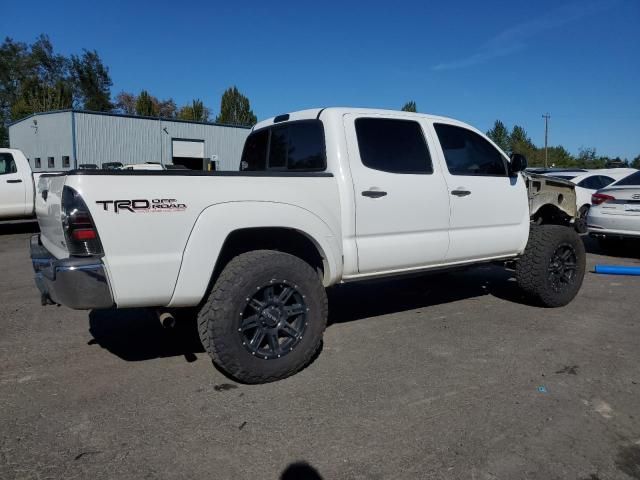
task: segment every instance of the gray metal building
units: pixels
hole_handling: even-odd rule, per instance
[[[33,114],[10,125],[9,130],[10,147],[22,150],[35,171],[60,170],[74,169],[83,164],[95,164],[99,167],[108,162],[121,162],[125,164],[137,164],[149,162],[159,162],[163,164],[181,164],[192,169],[238,170],[244,141],[250,132],[249,128],[216,124],[73,110],[64,110]]]

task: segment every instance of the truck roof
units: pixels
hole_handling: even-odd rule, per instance
[[[470,126],[459,121],[451,118],[429,114],[409,112],[394,110],[369,108],[355,107],[328,107],[326,108],[316,108],[297,111],[286,113],[265,119],[257,123],[252,129],[255,130],[278,123],[282,121],[305,120],[315,119],[319,118],[321,114],[330,112],[339,114],[355,113],[353,114],[390,115],[395,115],[400,114],[404,117],[425,118],[432,120],[437,120],[464,125],[470,127]]]

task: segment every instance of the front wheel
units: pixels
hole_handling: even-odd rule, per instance
[[[227,264],[216,281],[210,295],[198,315],[199,334],[204,347],[217,366],[234,378],[244,383],[264,383],[285,378],[297,372],[309,362],[320,346],[327,319],[327,297],[318,275],[308,264],[297,257],[282,252],[267,250],[259,250],[238,255]]]
[[[522,290],[543,306],[550,307],[558,307],[566,305],[576,296],[582,284],[585,272],[586,258],[585,248],[579,235],[572,229],[564,226],[554,225],[531,225],[529,239],[524,254],[518,261],[516,267],[516,279]]]

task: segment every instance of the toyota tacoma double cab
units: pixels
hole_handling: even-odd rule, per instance
[[[431,115],[357,108],[326,108],[287,113],[258,123],[247,138],[238,171],[228,172],[116,170],[78,170],[42,177],[38,186],[36,210],[41,232],[31,239],[31,256],[43,302],[83,309],[148,307],[165,313],[186,307],[197,307],[199,336],[216,365],[241,383],[262,383],[284,378],[302,369],[318,350],[327,323],[328,307],[325,289],[338,283],[494,262],[511,267],[522,290],[542,306],[559,307],[571,302],[581,286],[585,269],[585,250],[575,228],[576,208],[574,187],[569,182],[525,173],[526,161],[522,155],[507,156],[485,135],[463,122]]]

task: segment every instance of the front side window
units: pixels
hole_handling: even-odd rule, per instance
[[[0,153],[0,175],[10,174],[13,173],[17,173],[17,168],[12,154],[8,153]]]
[[[361,161],[367,167],[373,169],[391,173],[406,174],[429,174],[433,172],[432,162],[426,142],[420,124],[414,121],[380,118],[358,118],[355,122],[355,127]]]
[[[258,130],[250,135],[245,143],[240,167],[241,171],[279,170],[284,171],[321,171],[326,169],[326,160],[323,124],[318,120],[310,120],[287,123]]]
[[[434,126],[441,145],[449,172],[453,175],[476,176],[507,176],[506,163],[502,154],[485,139],[479,135],[465,128],[446,124],[436,124]]]

